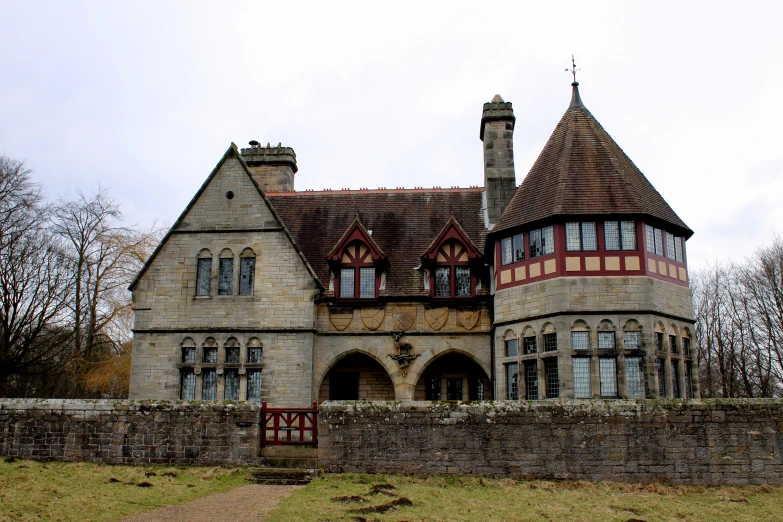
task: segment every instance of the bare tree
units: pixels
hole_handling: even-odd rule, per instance
[[[66,319],[64,299],[68,281],[68,272],[63,269],[63,251],[60,244],[48,229],[49,208],[43,204],[41,188],[30,180],[31,171],[21,162],[0,155],[0,396],[7,396],[11,393],[27,394],[20,382],[24,376],[44,374],[67,359],[67,330],[64,325]]]

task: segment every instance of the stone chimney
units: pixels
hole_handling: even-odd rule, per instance
[[[258,141],[253,140],[249,142],[250,148],[241,148],[241,154],[255,180],[265,192],[294,191],[294,177],[298,169],[294,150],[289,147],[282,147],[280,143],[275,147],[271,147],[269,143],[265,147],[261,147]]]
[[[513,153],[513,135],[515,119],[511,102],[505,102],[500,95],[495,95],[491,102],[484,104],[481,124],[480,137],[483,143],[484,153],[484,177],[486,216],[489,229],[496,223],[514,195],[516,187]]]

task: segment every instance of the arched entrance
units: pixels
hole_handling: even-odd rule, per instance
[[[491,398],[490,381],[483,369],[472,359],[462,354],[450,352],[432,361],[422,373],[417,383],[414,394],[414,400],[483,400]]]
[[[325,376],[320,385],[318,397],[318,403],[328,400],[395,400],[394,384],[383,366],[370,356],[360,353],[353,353],[336,362]]]

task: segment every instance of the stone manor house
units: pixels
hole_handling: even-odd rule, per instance
[[[245,150],[231,145],[131,285],[135,312],[130,398],[266,401],[276,407],[308,407],[315,401],[350,399],[450,400],[576,398],[699,397],[698,374],[691,343],[694,321],[685,242],[693,233],[582,103],[576,81],[569,106],[528,174],[517,187],[513,156],[514,112],[499,95],[484,105],[479,134],[484,150],[484,187],[295,191],[296,157],[292,148],[261,146],[253,140]]]

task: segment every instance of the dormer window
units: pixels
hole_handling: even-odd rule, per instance
[[[430,287],[432,296],[438,298],[465,298],[475,295],[476,278],[472,265],[480,259],[480,253],[467,235],[453,218],[447,224],[422,257],[422,265],[427,267],[430,272]]]
[[[379,293],[380,283],[380,273],[386,262],[386,257],[372,238],[370,234],[362,225],[357,217],[327,257],[335,275],[334,297],[347,300],[358,299],[376,299]]]

